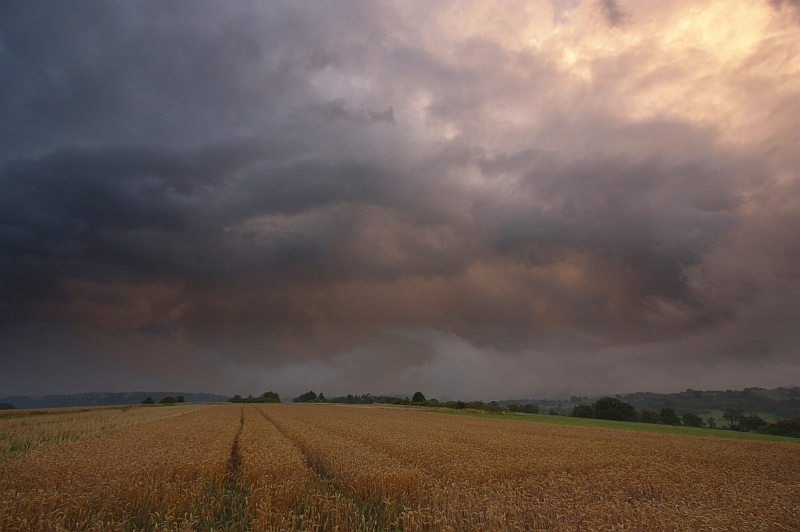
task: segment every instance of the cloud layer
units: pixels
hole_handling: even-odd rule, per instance
[[[489,5],[484,2],[186,3],[4,3],[0,11],[0,393],[38,393],[159,387],[251,394],[273,389],[290,396],[312,388],[337,393],[410,393],[417,389],[442,398],[499,398],[800,383],[800,205],[798,8],[794,2],[600,2],[560,0]]]

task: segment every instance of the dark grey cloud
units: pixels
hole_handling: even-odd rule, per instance
[[[57,375],[95,374],[113,388],[175,383],[227,392],[266,390],[387,393],[420,387],[453,397],[602,392],[712,386],[729,377],[730,386],[777,384],[798,377],[797,336],[800,243],[797,157],[791,142],[797,85],[787,73],[753,70],[753,57],[780,57],[793,40],[774,8],[752,4],[749,27],[772,24],[770,38],[755,32],[749,49],[731,45],[729,56],[717,56],[717,48],[659,37],[685,8],[679,1],[651,7],[608,1],[598,5],[615,31],[595,26],[597,2],[544,2],[526,16],[515,3],[474,17],[481,4],[340,3],[313,7],[294,3],[9,3],[0,6],[0,340],[7,393],[85,390],[87,381]],[[25,352],[47,369],[37,383]],[[638,33],[639,46],[620,45],[621,32]],[[666,105],[685,84],[694,87],[682,100]],[[528,24],[493,33],[510,20]]]
[[[614,27],[621,25],[626,19],[626,13],[621,8],[616,0],[603,0],[599,3],[610,25]]]
[[[136,327],[136,331],[143,334],[148,334],[167,339],[172,339],[179,328],[179,324],[173,322],[171,323],[149,323],[140,325]]]
[[[770,3],[777,8],[781,8],[784,4],[790,6],[794,6],[795,8],[800,7],[800,0],[770,0]]]

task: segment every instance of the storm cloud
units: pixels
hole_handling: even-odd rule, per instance
[[[3,2],[0,10],[0,395],[139,389],[298,394],[310,388],[331,395],[343,393],[411,393],[418,389],[440,398],[475,399],[800,384],[800,135],[800,64],[797,3],[768,1],[639,2],[554,0],[537,2],[345,2],[310,4],[291,2]]]

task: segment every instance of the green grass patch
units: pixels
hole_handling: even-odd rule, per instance
[[[787,437],[735,431],[654,424],[603,420],[541,414],[496,414],[438,409],[426,409],[427,411],[444,414],[496,419],[513,420],[563,425],[644,432],[688,436],[767,441],[800,444],[800,439]]]

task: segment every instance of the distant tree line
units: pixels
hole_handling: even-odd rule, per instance
[[[460,410],[470,409],[491,412],[500,412],[504,409],[496,402],[485,403],[481,401],[453,401],[441,402],[436,399],[427,399],[422,392],[415,392],[412,397],[382,396],[375,396],[370,394],[360,395],[354,395],[350,394],[329,399],[321,393],[316,395],[312,390],[297,397],[292,401],[303,403],[307,402],[351,404],[385,404],[448,408]]]
[[[574,406],[570,415],[574,417],[660,424],[678,426],[717,428],[745,432],[755,432],[767,434],[796,437],[800,437],[800,418],[789,418],[770,423],[756,414],[745,415],[742,409],[728,409],[722,416],[728,425],[718,427],[714,418],[710,416],[704,421],[699,415],[688,412],[679,417],[672,408],[666,407],[659,412],[645,409],[639,412],[630,404],[617,398],[607,397],[599,400],[592,404],[582,404]]]
[[[671,408],[679,413],[692,412],[704,415],[713,411],[741,410],[745,412],[757,412],[773,415],[777,418],[785,418],[800,417],[800,387],[769,389],[751,387],[743,390],[703,391],[688,389],[684,392],[665,394],[642,392],[615,396],[635,406],[640,411],[646,410],[659,412],[663,408]]]
[[[796,437],[800,437],[800,418],[784,419],[771,424],[755,414],[745,415],[742,409],[728,409],[722,417],[726,425],[718,426],[714,418],[710,416],[704,420],[695,413],[687,412],[680,416],[670,407],[662,408],[658,411],[647,409],[639,411],[631,404],[616,397],[604,397],[592,403],[573,404],[572,412],[568,415],[573,417],[703,428],[712,428]],[[512,402],[505,407],[494,401],[488,403],[481,401],[453,401],[441,402],[436,399],[427,399],[422,392],[416,392],[411,398],[391,396],[355,395],[350,394],[329,399],[322,394],[309,391],[293,399],[294,402],[304,403],[387,404],[468,410],[496,413],[508,412],[537,414],[541,411],[537,404],[519,404]],[[548,415],[564,415],[555,408],[549,408]],[[571,403],[587,400],[586,398],[573,397]]]
[[[186,398],[182,395],[178,395],[177,397],[169,396],[165,396],[160,399],[158,403],[161,404],[166,404],[168,405],[173,404],[184,403]],[[156,403],[152,397],[147,396],[140,404],[147,405],[151,405]]]
[[[243,398],[239,395],[236,395],[229,399],[228,398],[228,402],[237,403],[280,403],[281,401],[278,393],[270,391],[264,393],[258,397],[254,397],[250,394],[247,398]]]

